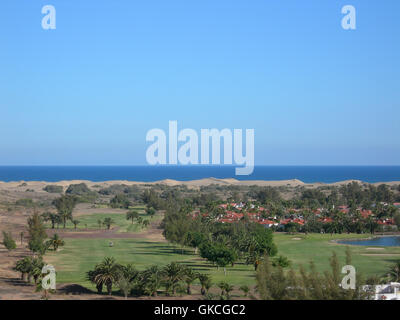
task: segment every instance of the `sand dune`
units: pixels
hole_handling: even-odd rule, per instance
[[[87,180],[65,180],[56,182],[36,181],[28,181],[0,182],[0,190],[26,190],[27,188],[38,191],[47,185],[57,185],[67,187],[71,184],[85,183],[90,187],[98,186],[105,187],[116,184],[135,185],[148,185],[161,184],[171,186],[184,185],[195,188],[214,184],[223,185],[228,185],[249,186],[253,185],[260,186],[269,186],[273,187],[286,186],[294,187],[298,186],[317,187],[327,185],[333,185],[335,186],[347,184],[353,182],[363,184],[364,182],[357,180],[348,180],[329,184],[320,182],[314,183],[305,183],[297,179],[287,180],[268,181],[266,180],[238,180],[233,178],[225,179],[220,179],[212,177],[203,179],[186,181],[179,181],[171,179],[168,179],[152,182],[118,180],[114,180],[99,182],[95,182]],[[400,184],[399,180],[391,182],[382,182],[388,185]],[[378,185],[383,183],[373,183],[373,185]]]

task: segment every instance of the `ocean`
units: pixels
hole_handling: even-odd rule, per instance
[[[183,181],[214,177],[215,178],[234,178],[240,180],[281,180],[298,179],[306,183],[314,183],[318,182],[329,183],[352,179],[355,179],[370,183],[379,182],[400,181],[400,166],[255,166],[253,174],[246,176],[235,176],[235,166],[150,166],[145,166],[0,166],[0,181],[8,182],[13,181],[43,181],[54,182],[64,180],[87,180],[96,181],[121,180],[151,182],[166,179],[173,179]]]

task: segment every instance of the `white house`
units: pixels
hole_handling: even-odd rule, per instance
[[[377,300],[400,300],[400,283],[396,282],[392,282],[388,284],[378,285],[375,286],[375,295],[374,299]]]

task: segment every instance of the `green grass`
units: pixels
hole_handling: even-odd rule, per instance
[[[65,239],[66,245],[58,252],[48,251],[44,261],[54,265],[57,271],[57,283],[77,283],[92,289],[95,288],[85,278],[86,271],[90,270],[106,256],[113,256],[120,264],[133,263],[140,271],[151,265],[163,266],[173,261],[177,261],[192,267],[199,272],[211,274],[214,283],[224,280],[236,286],[246,284],[250,286],[255,285],[255,274],[253,266],[238,263],[233,267],[227,267],[227,276],[220,267],[219,270],[197,255],[193,255],[193,249],[185,249],[182,255],[180,249],[166,243],[152,242],[142,239]],[[298,269],[301,264],[308,269],[309,262],[313,260],[319,273],[329,269],[329,260],[334,250],[337,254],[341,265],[345,265],[345,254],[346,246],[330,242],[335,239],[363,238],[367,235],[323,235],[319,234],[299,235],[275,234],[274,238],[279,250],[279,255],[287,256],[292,262],[294,268]],[[369,250],[363,246],[350,246],[352,251],[352,263],[356,268],[357,272],[361,273],[366,277],[376,274],[383,275],[391,264],[397,260],[400,256],[365,256],[361,254],[400,254],[400,247],[388,247],[381,250]],[[110,240],[114,243],[114,247],[109,247]],[[294,240],[294,238],[301,238],[301,240]]]
[[[118,233],[125,232],[138,232],[143,230],[143,226],[139,225],[135,219],[133,225],[131,220],[126,220],[126,213],[94,213],[94,214],[78,216],[73,219],[80,221],[76,228],[79,230],[87,229],[92,230],[99,230],[100,228],[98,223],[98,219],[102,221],[106,218],[110,217],[115,222],[111,227],[113,228],[118,227]],[[138,207],[133,209],[135,209],[139,212],[139,216],[144,220],[159,222],[162,218],[161,214],[156,214],[151,218],[144,212],[143,207]],[[71,221],[67,221],[66,225],[66,229],[70,230],[74,230],[75,227]],[[51,223],[48,222],[45,224],[47,228],[51,228]],[[101,228],[102,229],[106,228],[103,225]],[[59,226],[62,228],[62,225]]]
[[[65,246],[58,252],[48,251],[45,257],[45,261],[53,265],[57,272],[57,283],[77,283],[93,289],[93,285],[85,279],[86,272],[90,270],[106,256],[115,258],[121,264],[132,263],[140,270],[152,265],[163,266],[173,261],[177,261],[192,267],[199,272],[211,274],[214,283],[224,280],[236,285],[249,284],[254,286],[254,267],[241,264],[237,264],[233,267],[227,267],[227,275],[225,276],[222,267],[218,270],[206,261],[193,253],[193,249],[185,249],[183,255],[180,249],[166,243],[152,242],[141,239],[65,239]],[[108,246],[110,241],[115,245],[112,247]]]
[[[279,254],[286,256],[291,260],[294,268],[298,269],[300,265],[308,268],[310,260],[313,260],[318,271],[322,272],[329,269],[329,259],[335,250],[341,264],[345,266],[345,255],[346,245],[342,245],[330,242],[331,240],[357,238],[366,238],[370,235],[345,234],[339,235],[319,234],[299,235],[275,234],[274,239],[278,246]],[[400,256],[390,256],[390,254],[400,254],[400,247],[385,247],[379,250],[369,250],[367,246],[350,246],[352,254],[352,265],[355,267],[357,272],[362,274],[366,277],[374,275],[384,275],[390,265],[397,260],[400,260]],[[364,254],[385,254],[381,256],[364,256]],[[303,240],[292,240],[295,238],[300,238]]]

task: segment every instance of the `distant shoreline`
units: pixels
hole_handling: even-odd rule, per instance
[[[105,186],[118,184],[133,185],[152,185],[161,184],[170,186],[185,185],[189,187],[195,187],[208,186],[214,184],[222,185],[253,186],[267,186],[276,187],[287,186],[291,187],[304,186],[309,187],[332,186],[336,186],[345,185],[354,182],[361,184],[380,185],[380,184],[393,185],[400,185],[400,181],[380,182],[369,183],[358,180],[347,180],[331,183],[324,183],[320,182],[314,183],[305,183],[298,179],[284,180],[238,180],[233,178],[221,179],[210,177],[211,178],[198,179],[183,181],[181,180],[167,179],[149,182],[143,181],[115,180],[96,181],[86,180],[74,180],[46,181],[29,180],[11,181],[0,181],[0,187],[31,187],[35,186],[38,187],[48,185],[53,185],[68,186],[71,184],[86,183],[90,188],[96,185]],[[20,186],[25,183],[26,185]]]
[[[324,185],[341,184],[348,181],[361,181],[372,184],[381,183],[392,184],[400,181],[400,166],[255,166],[253,174],[246,176],[235,176],[235,166],[201,166],[151,166],[145,166],[0,166],[0,181],[8,182],[35,181],[53,182],[83,180],[92,182],[127,181],[131,183],[161,183],[168,181],[175,184],[179,181],[183,184],[197,183],[209,179],[222,184],[243,184],[280,185],[284,184],[297,185],[312,185],[319,184]]]

